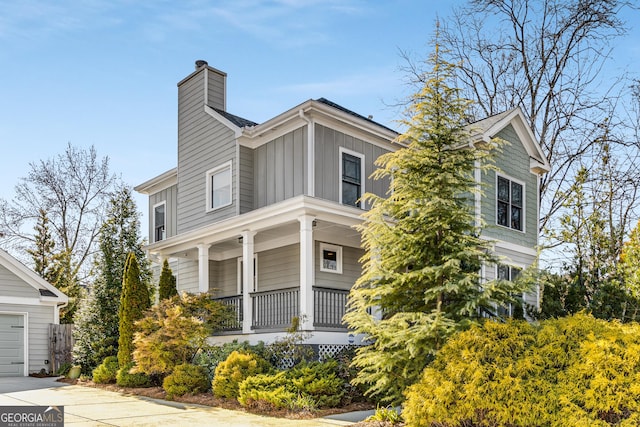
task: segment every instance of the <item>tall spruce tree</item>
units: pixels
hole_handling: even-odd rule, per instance
[[[134,328],[134,323],[143,317],[144,313],[150,306],[150,302],[148,286],[141,278],[140,270],[136,256],[132,251],[128,256],[125,265],[119,314],[118,364],[122,367],[132,361]]]
[[[41,208],[38,212],[38,216],[36,224],[34,228],[34,248],[27,249],[26,252],[31,256],[34,263],[34,271],[41,277],[53,285],[64,293],[69,297],[69,303],[61,309],[60,316],[60,322],[66,324],[73,323],[73,319],[79,304],[82,299],[82,291],[72,271],[71,258],[70,253],[64,250],[60,251],[56,251],[55,246],[56,246],[49,227],[50,223],[46,210]]]
[[[37,222],[34,228],[35,229],[34,242],[35,248],[31,249],[27,249],[27,253],[32,257],[34,264],[34,271],[41,277],[50,283],[55,284],[57,278],[57,274],[53,267],[54,252],[55,244],[49,228],[49,220],[46,211],[41,208],[38,212]]]
[[[118,315],[122,289],[124,267],[128,254],[133,251],[139,261],[142,280],[148,282],[151,275],[143,248],[143,241],[140,231],[139,213],[129,187],[123,185],[111,196],[105,220],[99,236],[99,247],[94,268],[96,278],[89,296],[83,302],[83,306],[76,317],[74,332],[75,339],[74,350],[74,359],[88,372],[103,361],[104,357],[117,355],[119,320]]]
[[[481,283],[481,265],[498,262],[490,250],[490,242],[480,238],[481,224],[477,224],[474,209],[474,195],[481,191],[474,177],[476,168],[486,171],[492,167],[492,151],[498,143],[469,145],[468,119],[465,113],[470,103],[460,98],[458,89],[450,86],[453,66],[442,60],[437,45],[429,60],[433,69],[425,76],[425,85],[413,98],[408,110],[407,131],[398,137],[398,142],[405,147],[379,157],[373,179],[389,179],[390,189],[386,198],[367,193],[363,198],[373,206],[364,216],[364,221],[359,227],[366,252],[362,259],[363,273],[350,292],[347,313],[344,318],[350,329],[365,336],[372,344],[360,348],[352,363],[360,370],[354,382],[368,386],[367,394],[389,403],[398,404],[406,387],[418,380],[421,372],[451,334],[470,325],[486,310],[492,310],[511,301],[510,293],[519,290],[516,284],[509,282]]]
[[[159,280],[158,293],[160,301],[169,298],[177,294],[176,281],[176,277],[172,273],[167,259],[165,259],[162,268]]]

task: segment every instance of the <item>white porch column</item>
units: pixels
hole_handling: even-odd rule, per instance
[[[257,232],[246,230],[241,233],[243,242],[242,253],[243,260],[242,267],[242,278],[243,324],[242,326],[244,334],[252,333],[253,312],[252,310],[253,306],[250,294],[254,289],[254,264],[253,260],[254,256],[254,237]]]
[[[209,292],[209,249],[211,245],[205,244],[200,244],[197,246],[198,250],[198,288],[199,292],[204,293]]]
[[[314,250],[313,227],[314,216],[308,215],[303,215],[298,218],[300,225],[300,309],[301,321],[300,325],[302,330],[313,330],[314,318],[314,297],[312,288],[314,283]]]

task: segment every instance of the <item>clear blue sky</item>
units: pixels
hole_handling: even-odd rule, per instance
[[[194,70],[194,60],[201,59],[227,73],[227,111],[259,123],[311,98],[325,97],[393,128],[399,110],[385,106],[408,94],[399,50],[407,51],[419,59],[427,56],[436,18],[448,15],[453,4],[460,4],[463,0],[408,0],[386,1],[346,0],[179,0],[140,1],[130,0],[0,0],[0,140],[2,164],[0,171],[0,198],[12,198],[14,185],[29,172],[29,163],[61,154],[69,142],[77,146],[96,146],[99,155],[111,158],[111,169],[132,187],[176,166],[177,104],[177,82]],[[633,30],[624,42],[623,59],[634,60],[640,40],[638,32]],[[139,197],[139,209],[146,213],[146,199]]]

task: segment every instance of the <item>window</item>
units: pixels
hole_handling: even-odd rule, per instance
[[[320,243],[320,271],[333,273],[342,274],[342,247],[323,243]]]
[[[524,188],[523,184],[515,182],[498,175],[497,182],[497,224],[503,226],[516,230],[523,231],[524,219]]]
[[[364,157],[362,154],[350,151],[340,147],[340,202],[343,204],[361,207],[359,200],[364,191],[363,163]]]
[[[512,281],[516,279],[519,275],[522,269],[504,264],[497,264],[497,278],[500,280],[505,280]]]
[[[166,237],[166,218],[165,214],[166,204],[167,203],[163,202],[158,204],[153,207],[154,235],[153,241],[156,242],[164,240]]]
[[[206,175],[207,183],[207,209],[208,211],[217,209],[232,204],[232,172],[231,163],[230,161],[225,164],[217,167],[208,171]]]
[[[522,270],[520,268],[504,264],[498,264],[496,268],[496,276],[498,280],[504,280],[513,281],[517,279]],[[502,306],[497,308],[497,314],[502,317],[513,317],[515,308],[514,304],[510,303],[506,306]]]
[[[238,277],[237,286],[238,294],[243,294],[243,257],[239,257],[237,264],[237,279]],[[258,288],[258,275],[257,273],[258,269],[257,258],[257,254],[254,254],[253,259],[253,272],[254,276],[253,281],[253,289],[249,292],[257,292]]]

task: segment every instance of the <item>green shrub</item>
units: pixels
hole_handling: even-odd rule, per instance
[[[292,323],[285,336],[277,339],[272,343],[266,346],[266,358],[271,364],[279,369],[285,369],[298,364],[304,361],[310,361],[314,359],[315,355],[313,350],[310,346],[302,344],[311,337],[311,333],[300,331],[299,328],[301,321],[300,317],[293,317]]]
[[[303,363],[288,371],[281,371],[275,374],[269,374],[250,376],[240,384],[238,400],[243,406],[256,409],[281,408],[286,408],[297,411],[304,410],[312,410],[319,407],[335,407],[339,405],[344,394],[344,381],[336,375],[338,364],[334,359],[326,362],[319,362]]]
[[[252,353],[242,353],[234,350],[227,358],[216,367],[212,385],[213,394],[218,397],[237,398],[239,393],[239,384],[248,377],[266,372],[270,366],[265,360]]]
[[[103,363],[93,370],[92,377],[94,383],[104,384],[108,383],[112,383],[116,382],[116,378],[118,370],[118,360],[116,356],[109,356],[104,359]]]
[[[118,357],[118,361],[120,365],[124,366],[133,360],[133,353],[134,323],[138,320],[144,317],[144,313],[150,306],[149,289],[142,275],[138,261],[134,252],[130,252],[126,260],[123,278],[122,290],[118,314],[119,320]]]
[[[242,381],[239,386],[239,391],[238,400],[242,406],[253,409],[260,409],[265,410],[274,408],[279,409],[286,408],[289,402],[296,398],[297,394],[292,391],[292,385],[285,372],[282,371],[275,374],[262,374],[251,376]]]
[[[131,388],[148,387],[152,386],[152,382],[150,377],[143,373],[136,373],[131,370],[136,366],[132,361],[117,371],[116,380],[117,385],[123,387]]]
[[[365,396],[366,386],[363,384],[353,384],[352,380],[356,378],[359,369],[352,365],[352,362],[356,354],[358,346],[350,345],[345,347],[332,357],[338,362],[338,364],[336,372],[338,377],[344,381],[344,395],[342,399],[342,404],[348,404],[352,402],[370,402],[373,400]]]
[[[159,301],[172,297],[178,294],[176,286],[176,278],[173,274],[167,259],[164,260],[159,280],[158,291],[158,297]]]
[[[193,359],[193,364],[200,366],[206,369],[210,383],[214,379],[215,370],[219,363],[227,359],[230,354],[234,351],[237,351],[245,353],[253,353],[266,360],[266,352],[264,343],[261,342],[256,345],[251,345],[248,341],[240,342],[234,340],[233,342],[220,345],[205,346],[199,350]]]
[[[454,336],[440,351],[432,364],[424,370],[421,380],[407,390],[403,416],[409,426],[552,426],[578,425],[601,426],[613,425],[626,426],[640,426],[640,326],[636,324],[623,324],[598,320],[582,313],[571,317],[544,321],[537,326],[521,321],[514,321],[503,324],[488,322]]]
[[[344,381],[337,376],[338,363],[334,360],[329,360],[325,362],[319,362],[301,363],[291,370],[288,375],[291,379],[292,383],[302,395],[309,396],[315,401],[318,407],[335,407],[339,405],[344,394]]]
[[[163,388],[167,394],[167,398],[171,399],[175,396],[181,396],[190,393],[194,394],[204,392],[208,390],[210,385],[205,368],[190,364],[182,364],[175,367],[173,373],[166,377],[163,382]]]

